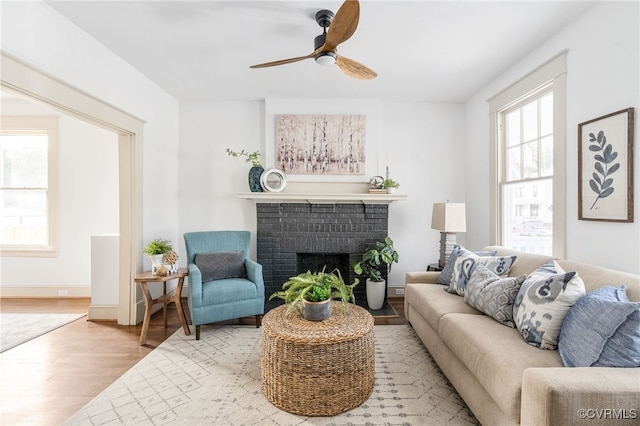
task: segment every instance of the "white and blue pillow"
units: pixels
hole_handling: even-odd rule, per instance
[[[627,297],[625,287],[606,286],[595,290],[587,294],[575,303],[567,315],[563,323],[559,337],[558,350],[565,367],[610,367],[627,368],[640,367],[640,302],[630,302]]]
[[[459,255],[461,249],[467,251],[463,247],[456,244],[453,249],[443,268],[438,277],[436,282],[439,284],[446,285],[448,286],[451,282],[453,274],[455,262]],[[475,251],[474,254],[481,256],[494,256],[496,253],[496,251]]]
[[[528,344],[543,349],[557,350],[559,334],[565,317],[571,308],[585,293],[584,283],[576,272],[566,272],[552,259],[530,274],[522,284],[514,305],[514,317],[517,328],[524,339]]]
[[[450,284],[445,290],[453,294],[464,296],[465,291],[469,280],[475,269],[479,265],[484,265],[492,272],[500,277],[506,277],[516,259],[516,256],[479,256],[461,247],[459,253],[454,265],[453,275]]]
[[[491,317],[502,324],[512,328],[516,327],[513,318],[513,306],[520,288],[526,277],[526,275],[502,278],[493,273],[485,265],[478,265],[467,284],[467,288],[464,295],[464,300],[467,304]]]

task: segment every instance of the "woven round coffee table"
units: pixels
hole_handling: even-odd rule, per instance
[[[343,313],[341,303],[334,303],[331,317],[323,321],[307,321],[295,310],[285,317],[287,305],[283,305],[268,312],[262,320],[261,383],[262,390],[267,399],[277,407],[292,414],[307,416],[333,416],[357,407],[369,398],[374,386],[375,362],[373,317],[364,309],[350,303],[347,313]]]

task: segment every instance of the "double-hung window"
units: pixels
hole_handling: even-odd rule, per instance
[[[501,202],[501,238],[504,246],[523,251],[552,255],[553,211],[553,91],[547,87],[500,112],[500,147],[504,163],[500,180]]]
[[[566,52],[565,51],[490,99],[491,177],[491,243],[522,251],[565,257],[566,213]]]
[[[58,132],[57,117],[43,116],[2,116],[0,123],[0,204],[1,208],[0,249],[2,255],[29,256],[54,256],[56,251],[57,209],[57,144]]]

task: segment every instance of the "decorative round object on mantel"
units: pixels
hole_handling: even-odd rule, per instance
[[[263,190],[269,192],[282,192],[285,188],[287,184],[287,180],[284,172],[276,168],[270,168],[262,173],[260,180],[261,185]]]
[[[264,168],[260,166],[253,166],[249,171],[248,180],[249,186],[251,192],[264,192],[261,184],[261,177],[264,172]]]

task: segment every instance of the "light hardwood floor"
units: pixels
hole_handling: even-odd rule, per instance
[[[152,316],[146,346],[139,346],[141,324],[134,326],[119,326],[115,322],[101,321],[87,321],[85,317],[0,354],[0,425],[61,425],[86,404],[177,330],[181,327],[176,310],[170,305],[167,329],[163,327],[162,313],[158,312]],[[87,312],[90,299],[8,299],[0,299],[0,312],[53,312],[66,313]],[[399,316],[395,318],[375,318],[375,324],[405,324],[403,298],[389,299]],[[255,324],[251,318],[227,323]],[[188,316],[185,298],[183,304]],[[192,326],[192,337],[196,337]]]

